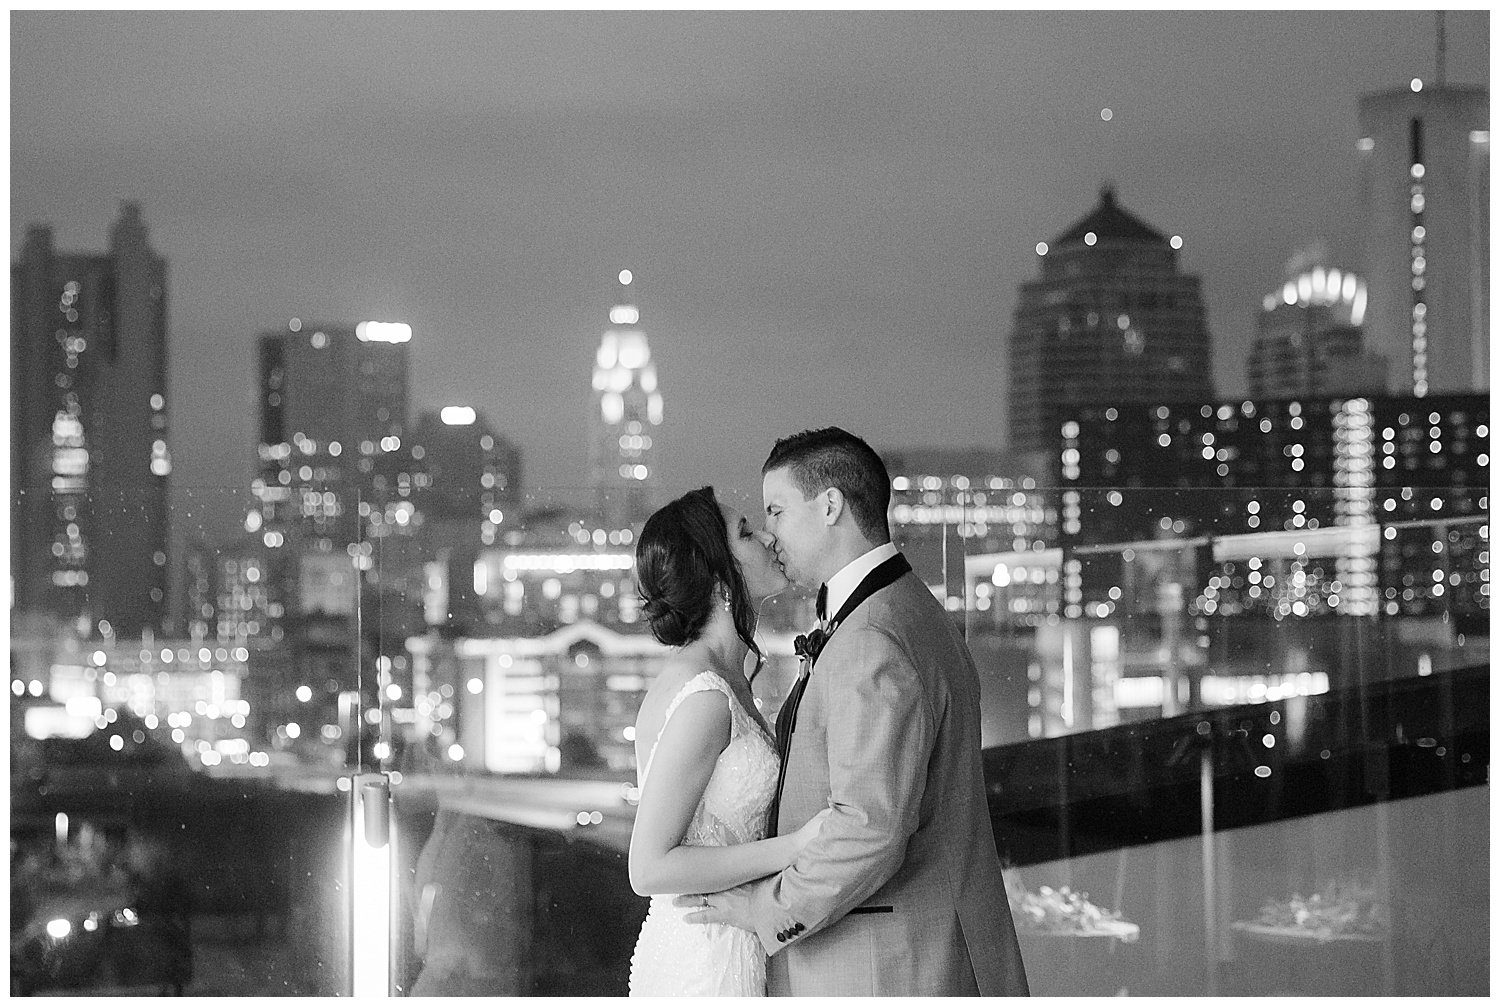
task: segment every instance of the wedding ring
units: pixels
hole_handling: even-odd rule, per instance
[[[711,905],[707,896],[701,896],[702,900],[702,908],[707,908]]]

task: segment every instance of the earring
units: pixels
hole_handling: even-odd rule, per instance
[[[720,595],[720,605],[725,612],[728,613],[732,611],[732,603],[728,592],[726,591]]]

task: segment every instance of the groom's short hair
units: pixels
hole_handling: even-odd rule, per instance
[[[839,489],[846,501],[857,526],[870,541],[880,544],[890,541],[888,514],[890,499],[890,480],[884,461],[864,440],[837,427],[805,431],[777,440],[762,468],[763,476],[773,470],[787,468],[791,479],[805,498],[832,486]]]

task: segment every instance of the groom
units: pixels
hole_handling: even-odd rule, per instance
[[[833,812],[794,864],[776,875],[710,896],[682,896],[678,905],[703,907],[686,918],[693,923],[730,923],[757,934],[769,955],[768,990],[771,995],[1026,995],[1028,990],[990,822],[982,777],[978,677],[971,655],[943,609],[891,543],[887,519],[890,485],[884,462],[864,441],[836,427],[797,434],[777,442],[762,469],[766,525],[787,576],[806,587],[820,586],[820,627],[800,649],[811,653],[776,723],[784,773],[772,814],[772,833],[789,834],[827,806]]]

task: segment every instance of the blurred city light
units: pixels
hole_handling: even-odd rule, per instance
[[[475,424],[477,414],[474,408],[469,406],[446,406],[441,409],[440,414],[441,423],[451,426],[463,426]]]
[[[364,342],[404,343],[412,338],[412,330],[408,324],[396,322],[366,321],[357,324],[355,329],[357,338]]]

